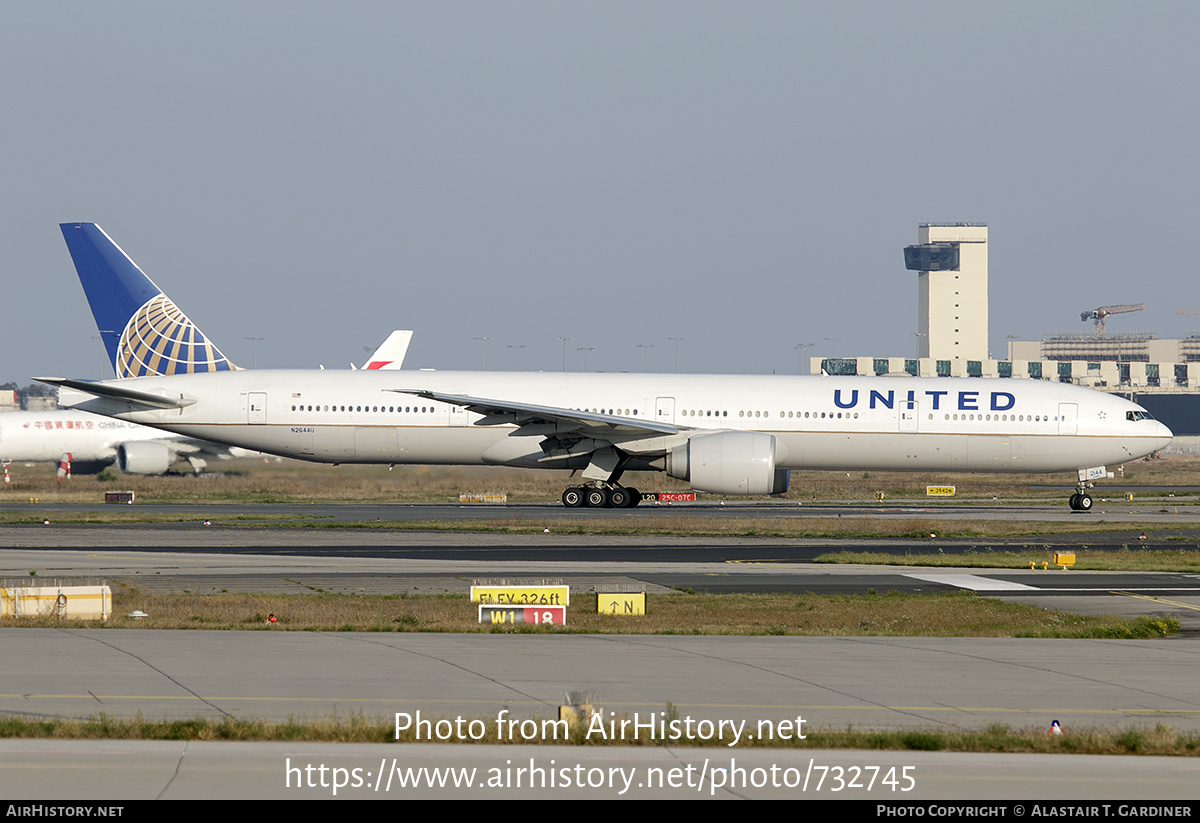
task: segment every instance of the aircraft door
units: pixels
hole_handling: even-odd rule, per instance
[[[914,433],[918,431],[919,427],[919,401],[900,401],[899,420],[899,431],[903,433],[908,432]]]
[[[308,455],[310,456],[315,454],[315,439],[314,434],[310,432],[296,434],[296,447],[298,452],[302,455]]]
[[[658,397],[656,401],[656,407],[655,422],[674,424],[675,408],[675,397]]]
[[[247,394],[246,407],[246,421],[250,424],[265,424],[267,421],[267,394],[264,392],[251,392]]]
[[[1061,435],[1073,435],[1077,434],[1078,419],[1078,406],[1074,403],[1060,403],[1058,407],[1058,433]]]

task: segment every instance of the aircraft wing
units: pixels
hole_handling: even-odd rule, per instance
[[[231,456],[241,456],[237,454],[246,450],[209,441],[188,437],[175,436],[152,442],[161,442],[173,451],[182,460],[194,455],[200,455],[225,459]]]
[[[677,434],[685,429],[671,424],[607,414],[503,400],[499,400],[416,389],[391,389],[395,391],[465,408],[484,416],[474,425],[516,425],[524,429],[528,427],[531,435],[550,434],[545,429],[552,426],[558,434],[572,432],[599,440],[608,440],[616,436],[648,437]]]
[[[252,450],[201,439],[189,437],[178,437],[174,439],[162,441],[176,453],[178,459],[186,460],[195,466],[198,462],[203,467],[205,459],[228,460],[234,458],[261,455],[261,453]]]

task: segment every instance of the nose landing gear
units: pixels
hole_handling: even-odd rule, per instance
[[[1087,491],[1094,486],[1092,481],[1106,477],[1110,478],[1114,475],[1103,466],[1084,469],[1080,469],[1078,473],[1078,480],[1075,493],[1069,498],[1069,505],[1072,510],[1086,512],[1091,511],[1093,504],[1093,499]]]

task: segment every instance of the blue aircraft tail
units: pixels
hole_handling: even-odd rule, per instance
[[[90,223],[64,223],[60,226],[116,375],[120,378],[231,370],[236,368],[97,224]]]

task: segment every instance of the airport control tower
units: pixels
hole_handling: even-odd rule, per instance
[[[918,272],[918,348],[920,357],[941,360],[969,360],[980,361],[988,359],[988,271],[987,226],[983,223],[927,223],[919,225],[919,245],[906,247],[904,251],[906,268]]]

